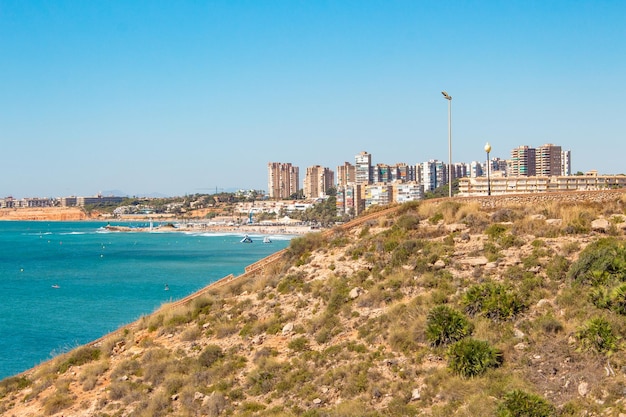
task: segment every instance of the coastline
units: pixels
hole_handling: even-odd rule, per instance
[[[309,226],[275,225],[258,225],[254,224],[237,226],[232,226],[210,225],[191,223],[182,223],[177,226],[169,225],[164,225],[152,227],[136,227],[108,225],[104,228],[112,232],[132,232],[155,233],[185,232],[190,233],[222,233],[248,235],[254,234],[271,235],[303,235],[312,232],[320,231],[320,229],[313,229]]]
[[[152,228],[144,227],[108,226],[109,231],[124,232],[194,232],[242,234],[288,235],[302,235],[307,233],[319,231],[321,229],[315,229],[310,226],[282,224],[273,225],[255,224],[231,225],[220,225],[208,224],[200,218],[179,219],[171,216],[123,216],[114,218],[98,213],[90,216],[79,207],[47,207],[43,208],[0,208],[0,221],[87,221],[118,222],[147,222],[152,221],[161,223],[166,222],[174,226],[160,224]]]

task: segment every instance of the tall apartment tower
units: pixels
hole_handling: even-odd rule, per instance
[[[316,165],[307,168],[304,182],[303,191],[306,198],[322,198],[326,196],[329,189],[333,187],[334,183],[334,175],[333,171],[327,168]]]
[[[553,144],[545,144],[536,149],[536,176],[546,176],[561,175],[562,169],[562,151],[561,147]]]
[[[373,182],[372,167],[372,161],[371,154],[364,151],[355,156],[355,175],[357,184],[370,184]]]
[[[511,152],[511,156],[508,175],[511,176],[536,176],[536,149],[525,145],[514,149]]]
[[[268,189],[269,197],[273,199],[283,199],[288,198],[299,191],[299,168],[294,166],[290,163],[270,162],[268,165]]]
[[[376,164],[373,170],[374,176],[372,179],[372,183],[388,183],[392,182],[392,167],[386,164]]]
[[[340,187],[346,186],[347,184],[356,182],[356,175],[355,166],[345,161],[343,166],[337,166],[337,186]]]
[[[570,176],[572,175],[571,164],[571,151],[567,150],[561,152],[561,175],[564,176]]]
[[[410,182],[417,181],[416,175],[415,166],[411,165],[407,165],[406,163],[398,163],[394,166],[392,166],[392,181],[397,182]]]
[[[422,167],[421,181],[425,192],[426,191],[433,191],[437,188],[447,183],[447,173],[446,164],[440,161],[436,160],[430,160],[423,163],[421,169]]]

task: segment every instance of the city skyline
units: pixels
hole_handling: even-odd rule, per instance
[[[375,1],[369,2],[238,2],[96,1],[92,2],[0,0],[0,39],[2,94],[0,98],[0,140],[3,150],[0,196],[35,197],[90,195],[116,189],[127,195],[182,195],[243,188],[267,189],[267,161],[290,161],[302,167],[320,165],[334,169],[365,148],[381,163],[438,160],[448,162],[448,102],[440,94],[446,90],[452,97],[452,162],[483,161],[485,142],[492,144],[491,157],[508,158],[509,150],[522,144],[560,143],[575,155],[572,170],[618,174],[626,171],[618,155],[625,153],[626,106],[621,99],[626,89],[626,3],[612,1],[496,2]]]

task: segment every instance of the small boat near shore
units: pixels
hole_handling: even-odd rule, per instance
[[[272,241],[269,236],[265,236],[263,239],[263,243],[272,243]]]
[[[251,243],[253,242],[251,238],[246,234],[241,240],[240,243]]]

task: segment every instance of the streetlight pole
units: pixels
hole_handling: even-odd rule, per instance
[[[452,162],[451,139],[451,102],[452,98],[446,91],[442,91],[442,94],[447,101],[448,99],[448,144],[449,150],[448,154],[449,160],[448,166],[449,182],[449,197],[452,197]]]
[[[487,142],[484,148],[487,154],[487,174],[488,196],[492,195],[491,194],[490,179],[490,161],[489,156],[491,149],[491,145]]]

